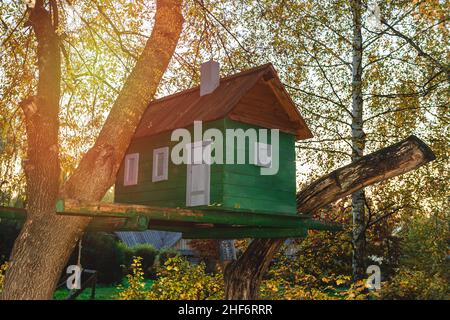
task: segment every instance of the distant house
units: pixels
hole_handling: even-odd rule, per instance
[[[124,243],[128,246],[132,247],[139,244],[149,244],[160,250],[164,248],[173,248],[179,251],[181,255],[191,257],[195,256],[195,255],[192,249],[189,245],[189,240],[182,239],[182,234],[177,232],[160,231],[150,230],[139,232],[131,232],[127,231],[119,232],[115,232],[115,235]]]

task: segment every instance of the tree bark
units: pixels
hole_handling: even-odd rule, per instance
[[[232,300],[254,300],[258,298],[259,288],[263,275],[265,274],[271,262],[273,257],[283,243],[284,239],[254,239],[239,259],[229,264],[224,271],[225,287],[225,299]]]
[[[182,29],[183,18],[181,12],[182,0],[159,0],[152,34],[113,106],[101,132],[94,145],[83,158],[72,176],[60,191],[59,180],[58,144],[57,142],[59,102],[60,74],[59,42],[49,12],[44,8],[43,1],[37,1],[30,15],[30,22],[35,32],[38,43],[39,82],[37,98],[28,99],[23,105],[27,127],[28,149],[28,159],[25,169],[27,180],[28,216],[20,234],[15,243],[6,275],[2,299],[51,299],[57,282],[73,248],[90,220],[89,218],[56,216],[55,206],[58,195],[84,201],[100,201],[103,196],[113,183],[122,159],[142,115],[155,93],[161,78],[172,56]]]
[[[433,152],[427,145],[415,136],[410,137],[398,143],[365,156],[346,166],[338,169],[318,179],[297,194],[297,212],[302,213],[311,213],[339,199],[356,192],[369,185],[386,180],[415,169],[435,159]],[[225,280],[225,299],[257,299],[259,287],[262,277],[267,270],[274,255],[285,239],[255,239],[241,257],[227,267],[224,274]]]
[[[356,161],[363,156],[365,147],[365,134],[363,130],[363,107],[362,84],[362,62],[363,56],[361,15],[362,7],[361,0],[352,0],[351,6],[353,30],[353,39],[352,80],[352,121],[351,125],[352,137],[352,161]],[[352,245],[353,249],[352,262],[352,267],[354,280],[362,279],[365,274],[366,240],[365,235],[365,194],[363,189],[352,193],[352,208],[353,224]]]
[[[297,194],[297,211],[300,213],[310,213],[338,200],[365,187],[391,178],[413,170],[435,159],[435,156],[432,151],[425,143],[413,135],[404,140],[365,156],[318,179],[309,185]]]

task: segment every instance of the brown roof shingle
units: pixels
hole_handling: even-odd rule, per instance
[[[158,99],[150,103],[135,133],[135,138],[154,135],[159,133],[189,126],[196,120],[200,120],[205,122],[220,119],[226,117],[257,82],[262,79],[269,78],[276,82],[275,86],[284,99],[289,102],[287,108],[293,108],[289,112],[293,117],[292,122],[298,124],[298,128],[296,128],[297,138],[302,139],[308,138],[312,136],[303,119],[286,91],[282,85],[277,75],[275,70],[271,64],[266,64],[231,76],[220,79],[220,84],[214,92],[208,95],[200,96],[198,87],[193,88]]]

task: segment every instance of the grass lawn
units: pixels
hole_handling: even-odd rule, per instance
[[[100,285],[102,284],[96,286],[95,300],[115,300],[118,292],[117,285]],[[54,300],[65,300],[69,293],[69,290],[65,288],[62,288],[57,290],[54,294]],[[91,289],[89,288],[84,290],[82,294],[77,297],[77,300],[89,300],[91,295]],[[153,283],[153,280],[145,280],[146,285],[145,286],[146,289],[150,289]],[[126,282],[124,278],[123,285],[126,286]]]

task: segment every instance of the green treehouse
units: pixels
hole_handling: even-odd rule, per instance
[[[211,61],[202,65],[202,77],[200,87],[183,91],[157,100],[150,104],[137,129],[118,174],[115,187],[115,202],[165,207],[208,209],[224,211],[252,212],[262,214],[296,215],[296,187],[295,140],[312,137],[309,129],[281,83],[272,65],[265,65],[219,80],[218,63]]]
[[[114,203],[97,202],[87,203],[72,199],[62,199],[57,202],[56,209],[57,214],[93,217],[87,230],[118,231],[133,231],[156,230],[181,232],[184,239],[288,238],[305,237],[309,229],[328,230],[340,230],[339,226],[315,220],[306,212],[297,213],[295,150],[295,142],[313,136],[270,63],[225,78],[219,79],[219,64],[211,60],[201,65],[201,82],[199,87],[186,90],[151,102],[144,114],[125,155],[116,178]],[[9,208],[0,208],[1,218],[24,219],[26,215],[25,209]]]
[[[296,184],[295,141],[313,137],[304,120],[280,80],[272,65],[268,64],[220,79],[218,62],[211,61],[201,65],[201,83],[199,87],[190,89],[153,101],[144,114],[127,151],[117,176],[115,187],[115,203],[142,205],[153,213],[147,215],[150,229],[184,232],[184,238],[226,238],[287,236],[304,237],[308,229],[330,227],[296,214]]]

